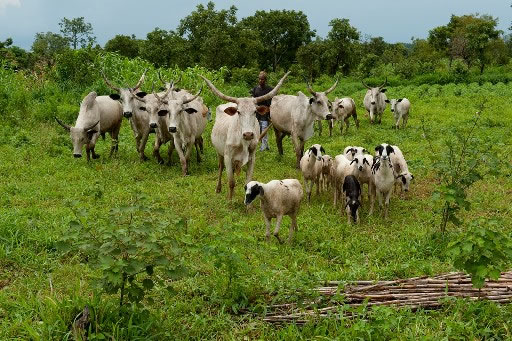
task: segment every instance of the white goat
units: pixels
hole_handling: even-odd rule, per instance
[[[320,144],[315,144],[308,149],[308,151],[302,157],[300,161],[300,168],[303,175],[308,201],[309,203],[310,201],[312,189],[314,184],[316,184],[316,190],[318,196],[320,187],[319,189],[320,176],[322,172],[323,161],[322,158],[322,152],[326,152]]]
[[[396,179],[395,182],[395,190],[396,192],[396,187],[399,183],[401,186],[401,192],[408,192],[411,181],[415,177],[409,172],[407,163],[404,157],[402,152],[398,146],[393,145],[392,147],[395,152],[390,155],[391,160],[394,170]]]

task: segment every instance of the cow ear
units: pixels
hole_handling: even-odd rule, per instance
[[[148,93],[141,91],[143,92],[140,92],[136,93],[137,96],[141,98],[144,98],[147,94]]]
[[[396,101],[399,102],[400,102],[404,99],[401,98]]]
[[[260,105],[262,106],[258,106],[256,109],[257,114],[262,115],[264,115],[269,112],[269,108],[268,106]]]
[[[164,87],[160,87],[159,90],[161,91],[165,91],[168,90]]]
[[[185,110],[188,114],[192,114],[197,112],[197,110],[193,108],[186,108]]]
[[[322,147],[320,147],[320,151],[323,153],[325,153],[325,149]]]
[[[144,111],[146,111],[146,107],[139,107],[139,110]]]
[[[384,93],[388,90],[386,89],[381,89],[380,92],[382,93]]]
[[[259,193],[262,197],[264,194],[264,190],[262,186],[258,185]]]
[[[390,103],[390,100],[388,99],[385,100],[386,103]]]
[[[113,100],[118,100],[120,99],[120,95],[118,94],[110,94],[109,97]]]
[[[223,111],[230,116],[231,116],[235,115],[238,111],[236,107],[235,107],[229,106],[231,107],[228,107]]]
[[[315,98],[312,97],[309,99],[309,103],[310,105],[314,103],[313,102],[315,101]]]
[[[168,114],[168,110],[163,109],[158,111],[158,116],[161,116],[162,117]]]
[[[97,130],[91,129],[86,132],[89,140],[90,140],[95,133],[97,133]]]

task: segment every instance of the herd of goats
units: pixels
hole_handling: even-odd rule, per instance
[[[283,154],[282,141],[285,136],[291,136],[296,156],[296,167],[302,171],[308,202],[315,184],[317,195],[320,190],[333,189],[335,207],[340,200],[349,222],[359,223],[359,211],[362,204],[362,185],[367,184],[371,216],[376,196],[386,219],[393,187],[401,186],[402,191],[408,191],[413,176],[409,171],[404,157],[399,147],[382,143],[376,147],[374,157],[363,147],[349,146],[339,155],[333,158],[326,154],[322,145],[314,144],[304,153],[304,142],[313,135],[315,121],[329,120],[331,133],[334,120],[341,121],[341,134],[345,123],[348,130],[350,116],[359,127],[354,99],[346,97],[330,102],[327,95],[336,88],[338,81],[326,91],[316,93],[306,80],[310,97],[299,91],[297,95],[276,95],[289,73],[288,71],[268,94],[258,97],[233,97],[223,94],[206,77],[200,76],[215,95],[226,102],[216,108],[215,122],[211,134],[211,140],[218,157],[218,178],[216,193],[222,192],[222,170],[226,169],[229,187],[228,200],[232,199],[235,183],[234,174],[239,174],[242,167],[246,165],[245,205],[249,204],[259,196],[266,225],[266,238],[270,239],[270,226],[272,217],[277,219],[274,235],[281,243],[278,233],[283,215],[291,216],[289,242],[297,228],[296,218],[303,195],[303,187],[297,179],[273,180],[265,184],[252,180],[255,163],[255,152],[259,143],[270,127],[261,132],[257,117],[269,112],[274,130],[279,154]],[[79,114],[74,126],[70,126],[55,118],[60,125],[70,132],[74,157],[81,157],[85,145],[87,160],[99,158],[94,149],[99,136],[109,132],[112,139],[111,155],[118,150],[118,138],[123,116],[129,119],[135,138],[137,150],[141,160],[147,160],[144,151],[150,133],[156,133],[153,154],[160,164],[164,162],[159,151],[161,146],[169,142],[168,154],[169,164],[174,150],[178,153],[183,175],[188,174],[190,154],[194,145],[198,163],[203,152],[203,133],[207,124],[209,110],[200,96],[202,88],[194,95],[185,90],[175,87],[177,82],[166,82],[158,75],[165,87],[156,93],[154,84],[150,94],[140,90],[145,78],[145,71],[134,87],[117,87],[103,75],[105,82],[115,93],[108,96],[99,96],[94,92],[89,93],[81,102]],[[364,99],[364,105],[371,122],[380,123],[386,104],[390,103],[397,128],[406,126],[411,102],[405,98],[388,100],[385,94],[387,81],[377,87],[369,87]],[[272,99],[270,107],[257,104]]]

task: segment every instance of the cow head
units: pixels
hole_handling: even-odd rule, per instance
[[[264,194],[263,184],[259,182],[255,181],[250,181],[250,182],[246,184],[244,188],[245,192],[245,198],[244,202],[246,206],[252,203],[259,195],[263,196]]]
[[[395,112],[396,110],[397,103],[403,102],[402,101],[403,99],[401,98],[399,99],[392,99],[390,100],[386,99],[385,101],[386,103],[390,103],[390,106],[391,112]]]
[[[183,115],[190,115],[198,112],[193,108],[188,108],[186,105],[191,102],[198,98],[198,97],[202,91],[202,86],[197,94],[189,98],[183,98],[175,99],[173,98],[166,100],[161,101],[167,106],[168,115],[166,120],[167,124],[168,131],[173,134],[177,132],[183,119]]]
[[[394,153],[394,149],[388,144],[384,143],[375,147],[376,157],[377,155],[380,159],[385,160],[389,159],[391,153]]]
[[[91,124],[90,122],[87,126],[72,127],[64,123],[55,116],[56,121],[66,130],[70,133],[71,140],[73,145],[73,154],[76,159],[82,156],[82,150],[84,145],[88,145],[91,140],[95,134],[99,133],[99,129],[98,125],[100,122],[99,120]],[[81,104],[80,109],[79,116],[88,116],[90,111],[98,110],[95,102],[97,95],[95,92],[90,92],[84,99]],[[99,117],[99,113],[92,113],[93,116]]]
[[[333,118],[331,113],[332,107],[331,103],[328,98],[327,95],[335,89],[338,83],[338,78],[335,82],[330,88],[323,92],[315,92],[312,88],[307,79],[305,79],[307,86],[308,91],[313,95],[309,99],[309,104],[311,108],[311,112],[319,119],[329,120]]]
[[[172,92],[172,86],[163,94],[158,95],[154,90],[155,86],[153,82],[152,89],[152,95],[145,95],[142,97],[135,95],[135,97],[139,103],[139,110],[148,112],[149,118],[149,126],[151,129],[155,129],[159,127],[160,116],[161,117],[165,116],[169,113],[166,107],[166,100],[170,92]],[[162,95],[162,97],[159,96]]]
[[[105,82],[111,89],[118,93],[109,95],[110,98],[114,100],[120,100],[123,108],[123,116],[126,118],[132,118],[133,112],[139,108],[139,104],[136,97],[143,97],[147,94],[144,92],[140,92],[139,90],[144,81],[145,76],[147,68],[143,73],[139,80],[134,87],[118,87],[112,84],[106,77],[104,71],[101,72]]]
[[[290,72],[288,72],[283,76],[274,89],[265,95],[256,98],[248,97],[244,97],[240,98],[228,96],[219,91],[207,78],[200,76],[205,81],[207,85],[216,96],[228,102],[234,103],[235,105],[227,107],[224,111],[227,115],[233,116],[237,115],[242,137],[246,141],[252,141],[258,132],[254,131],[255,124],[257,127],[256,115],[263,115],[270,109],[266,106],[260,106],[257,104],[270,99],[277,94],[284,81]]]

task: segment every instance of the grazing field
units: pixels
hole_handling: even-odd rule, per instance
[[[349,96],[354,98],[361,123],[357,131],[352,120],[348,134],[340,136],[338,124],[330,138],[325,122],[322,136],[314,135],[306,144],[320,143],[331,157],[340,154],[347,145],[361,145],[371,151],[382,142],[399,145],[415,178],[405,199],[392,196],[389,221],[382,221],[377,213],[369,217],[365,186],[361,225],[348,225],[339,208],[332,207],[332,192],[312,196],[311,204],[303,201],[293,244],[280,244],[274,239],[267,243],[262,213],[257,202],[247,209],[243,204],[244,172],[238,178],[233,202],[226,201],[227,185],[224,173],[222,194],[216,194],[217,158],[210,141],[211,121],[207,127],[203,162],[199,165],[193,156],[189,175],[183,178],[176,153],[172,165],[158,165],[151,155],[154,134],[150,138],[146,150],[149,160],[143,163],[139,161],[129,123],[124,119],[117,156],[109,158],[110,138],[97,144],[100,160],[73,159],[69,135],[50,118],[65,106],[70,113],[64,118],[71,124],[81,98],[91,89],[67,93],[65,89],[38,90],[27,83],[28,101],[20,93],[8,100],[21,102],[24,107],[3,117],[0,134],[0,339],[71,339],[70,326],[78,313],[88,304],[93,314],[90,339],[105,337],[109,339],[249,339],[338,337],[350,339],[458,339],[511,338],[512,306],[454,300],[438,310],[412,312],[408,309],[380,308],[369,311],[361,309],[359,319],[331,318],[299,327],[294,325],[274,326],[260,321],[265,306],[272,303],[302,302],[313,294],[308,290],[324,280],[378,280],[437,274],[455,270],[445,252],[446,243],[466,228],[450,226],[444,236],[439,233],[440,214],[432,196],[437,181],[421,121],[439,153],[446,149],[443,140],[453,134],[451,127],[467,128],[481,102],[486,103],[475,135],[499,142],[500,157],[510,163],[512,118],[512,85],[503,83],[389,86],[387,98],[408,97],[412,104],[408,128],[392,130],[393,120],[388,107],[380,125],[371,125],[362,105],[365,90],[360,83],[340,79],[340,85],[328,98]],[[167,222],[182,251],[178,256],[187,268],[187,277],[172,282],[172,292],[156,284],[140,306],[130,306],[125,316],[119,316],[119,296],[101,294],[93,285],[100,272],[91,269],[78,253],[62,255],[56,247],[74,219],[72,203],[85,211],[88,224],[94,229],[127,216],[112,217],[110,209],[130,204],[140,196],[147,212],[134,212],[134,220],[150,214],[156,221]],[[509,173],[497,177],[489,176],[476,183],[470,190],[471,210],[463,213],[464,222],[479,217],[500,218],[507,236],[512,232],[512,181]],[[269,141],[271,151],[257,152],[254,180],[265,182],[273,179],[302,178],[294,167],[295,157],[290,139],[284,139],[284,157],[278,156],[274,136],[271,131]],[[290,94],[306,90],[304,83],[292,78],[279,92]],[[224,84],[219,88],[227,94],[244,95],[249,90],[240,84]],[[205,87],[202,94],[213,113],[218,102]],[[319,92],[329,87],[333,80],[325,77],[312,85]],[[285,216],[280,235],[287,236],[290,220]],[[51,92],[53,104],[39,95]],[[161,152],[165,160],[167,155],[165,146]]]

